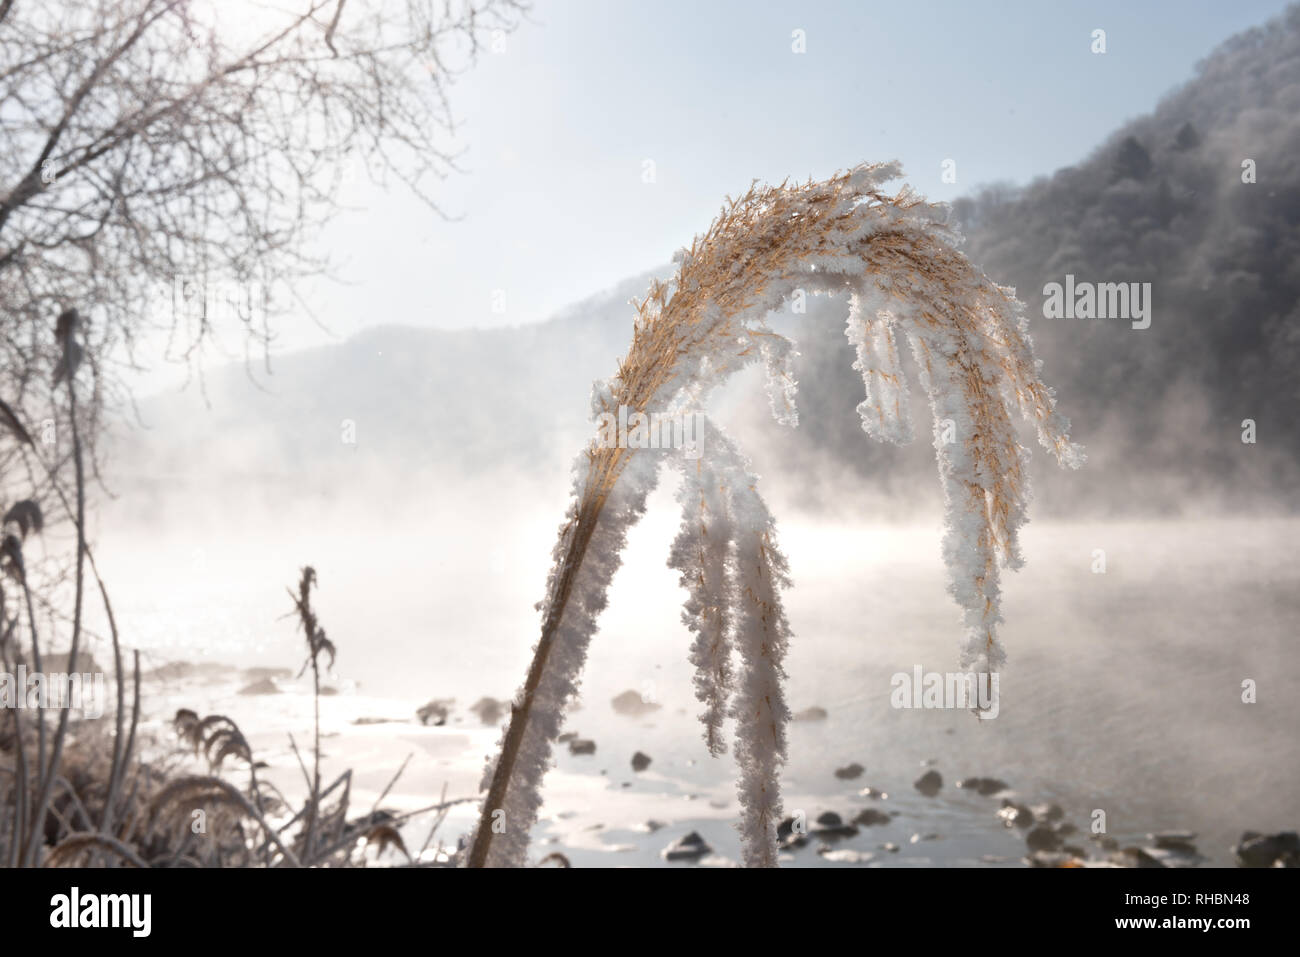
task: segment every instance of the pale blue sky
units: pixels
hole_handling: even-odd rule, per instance
[[[282,348],[341,339],[367,324],[395,322],[451,328],[517,324],[545,319],[560,307],[665,261],[713,218],[725,194],[744,189],[751,178],[820,177],[857,162],[900,158],[911,182],[932,198],[951,199],[984,182],[1023,182],[1080,160],[1123,121],[1149,111],[1163,95],[1191,76],[1195,63],[1228,36],[1267,20],[1285,8],[1284,1],[1071,3],[1053,2],[702,2],[698,0],[539,0],[530,21],[507,39],[505,52],[487,54],[453,89],[467,173],[443,183],[438,196],[461,221],[440,221],[403,191],[359,187],[349,198],[365,208],[345,215],[323,239],[353,285],[314,283],[305,292],[331,336],[300,320],[285,324]],[[948,157],[957,162],[957,184],[942,183],[940,164]],[[1106,29],[1108,53],[1090,53],[1091,32]],[[806,54],[792,53],[792,30],[806,31]],[[644,160],[655,161],[656,183],[642,182]],[[493,312],[495,290],[504,292],[504,312]]]

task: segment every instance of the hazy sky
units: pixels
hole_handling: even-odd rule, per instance
[[[315,283],[304,292],[329,334],[300,319],[284,325],[282,349],[341,339],[367,324],[395,322],[453,328],[525,323],[548,318],[556,309],[669,259],[673,251],[707,226],[726,194],[744,189],[751,178],[820,177],[857,162],[901,158],[911,182],[932,198],[951,199],[991,180],[1023,182],[1079,160],[1122,122],[1149,110],[1221,40],[1281,12],[1284,0],[1071,3],[1015,2],[700,2],[696,0],[539,0],[529,21],[457,83],[453,91],[467,173],[443,183],[438,196],[459,221],[441,221],[398,186],[387,194],[363,182],[347,196],[357,207],[321,238],[351,284]],[[1092,30],[1106,30],[1107,53],[1091,53]],[[943,160],[956,160],[956,184],[941,182]],[[794,30],[805,31],[806,53],[793,52]],[[645,182],[646,161],[654,162],[654,182]]]

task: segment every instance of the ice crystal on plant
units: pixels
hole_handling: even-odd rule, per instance
[[[934,418],[934,440],[946,511],[943,556],[964,626],[961,666],[994,671],[1006,660],[1000,637],[1000,566],[1021,564],[1018,536],[1028,507],[1027,452],[1017,440],[1014,412],[1035,425],[1040,442],[1066,467],[1083,462],[1033,356],[1022,305],[1011,290],[992,283],[960,253],[944,207],[925,202],[906,187],[890,196],[883,185],[902,175],[898,163],[861,166],[817,183],[758,187],[727,203],[708,231],[674,257],[679,269],[672,282],[655,282],[636,308],[632,344],[616,375],[593,388],[592,411],[675,411],[701,404],[711,390],[744,365],[761,360],[767,368],[770,406],[778,421],[797,424],[792,342],[769,327],[766,317],[794,294],[844,294],[850,302],[845,330],[867,393],[858,408],[865,432],[879,439],[905,443],[913,433],[899,351],[904,338],[910,346]],[[774,865],[787,711],[782,692],[782,660],[791,635],[779,598],[787,576],[770,516],[740,451],[715,427],[705,435],[704,455],[683,463],[683,523],[670,559],[688,593],[683,617],[694,637],[690,651],[709,751],[720,754],[723,717],[735,717],[745,861],[752,865]],[[542,635],[495,760],[484,777],[488,791],[467,860],[472,866],[522,864],[540,800],[540,783],[561,726],[564,704],[572,695],[629,527],[642,515],[660,463],[653,452],[603,447],[594,440],[578,461],[572,504],[559,536],[542,611]]]

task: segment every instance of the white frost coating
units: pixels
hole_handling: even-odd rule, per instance
[[[712,467],[717,447],[710,422],[706,427],[706,441],[699,459],[680,458],[683,479],[677,497],[683,508],[683,523],[670,553],[669,566],[681,572],[680,581],[688,594],[681,618],[694,637],[689,657],[696,670],[694,681],[697,697],[706,707],[700,714],[708,750],[715,758],[726,751],[722,733],[732,681],[732,617],[736,596],[734,564],[731,559],[734,534],[724,477]]]
[[[852,294],[846,335],[854,346],[867,397],[858,407],[865,432],[899,443],[913,434],[897,337],[907,335],[934,415],[934,442],[947,508],[943,549],[951,593],[963,612],[962,665],[991,671],[1002,664],[999,564],[1020,565],[1018,535],[1028,505],[1027,452],[1017,440],[1011,412],[1018,408],[1062,465],[1075,467],[1084,460],[1033,357],[1022,305],[954,251],[959,239],[947,225],[947,207],[925,203],[905,188],[892,197],[880,189],[902,171],[895,163],[856,169],[821,183],[760,189],[728,204],[708,232],[676,256],[679,274],[672,283],[655,283],[638,309],[632,347],[613,378],[596,383],[592,396],[593,414],[623,405],[642,411],[694,411],[709,392],[739,368],[761,359],[767,367],[771,408],[779,421],[797,423],[791,342],[768,327],[765,318],[798,288],[806,294]],[[728,696],[736,720],[745,863],[775,865],[775,832],[781,806],[777,776],[786,751],[782,661],[790,635],[779,594],[786,581],[786,562],[776,548],[772,520],[738,449],[713,427],[705,439],[706,460],[684,462],[683,525],[670,560],[689,592],[684,618],[694,634],[692,654],[709,748],[715,751]],[[543,610],[543,635],[553,635],[504,802],[505,828],[486,849],[488,865],[521,865],[540,801],[540,783],[562,723],[562,707],[577,688],[578,675],[628,529],[639,517],[655,481],[657,456],[643,452],[599,453],[592,447],[579,459],[573,506],[561,531]],[[731,674],[731,653],[739,659],[738,680]]]
[[[929,345],[921,336],[912,336],[914,354],[921,370],[920,379],[929,399],[934,419],[934,441],[945,502],[945,532],[941,549],[949,574],[948,590],[961,609],[964,629],[960,660],[961,667],[993,673],[1005,663],[1006,654],[995,628],[1000,622],[1000,578],[997,549],[987,511],[986,476],[978,475],[969,447],[974,428],[960,383],[954,381],[954,371],[947,361],[936,361],[939,347]],[[1011,523],[1012,534],[1005,557],[1017,565],[1021,559],[1013,534],[1023,520],[1023,504],[1021,500]],[[1024,451],[1011,436],[1017,459],[1023,459]],[[947,441],[950,422],[954,441]]]
[[[729,271],[744,287],[744,307],[735,311],[724,310],[714,301],[706,302],[678,342],[676,366],[648,405],[652,408],[670,407],[684,395],[702,395],[739,368],[760,358],[766,366],[769,398],[774,416],[781,424],[797,425],[796,384],[791,368],[795,344],[769,327],[765,318],[790,298],[796,288],[810,294],[847,292],[862,279],[863,259],[855,248],[877,233],[888,232],[903,220],[915,231],[920,224],[946,219],[946,207],[921,203],[909,208],[863,203],[864,195],[901,175],[901,164],[891,163],[855,168],[832,200],[837,212],[847,215],[844,225],[798,237],[784,237],[784,261],[798,261],[800,269],[781,268],[763,276],[761,284],[743,283],[746,269],[759,268],[753,261],[733,261]],[[745,242],[756,249],[778,224],[762,219],[753,224]],[[791,215],[812,215],[813,208],[828,202],[825,194],[795,198]],[[664,301],[651,296],[642,306],[641,322],[661,320]],[[672,259],[684,273],[693,262],[690,249],[679,249]],[[670,283],[662,287],[672,294],[696,292],[694,286]],[[745,330],[742,336],[722,334],[737,329]],[[899,196],[911,199],[906,188]]]
[[[787,757],[786,728],[790,714],[783,695],[784,670],[782,664],[788,646],[789,630],[778,591],[788,584],[786,560],[776,547],[774,530],[769,516],[766,525],[761,524],[739,536],[737,543],[737,564],[740,575],[741,602],[737,613],[736,640],[744,677],[731,708],[737,722],[735,753],[739,768],[738,795],[742,806],[741,833],[745,866],[775,867],[777,863],[777,828],[782,812],[779,772]],[[756,492],[752,500],[762,506]]]
[[[644,513],[647,497],[656,485],[659,457],[651,455],[630,455],[596,522],[585,556],[578,569],[562,613],[546,665],[532,699],[531,711],[502,808],[502,832],[496,833],[490,847],[487,867],[517,867],[525,865],[529,836],[541,805],[541,781],[552,760],[553,743],[561,732],[566,702],[579,690],[579,678],[598,616],[606,604],[607,589],[620,563],[627,532]],[[575,521],[585,491],[587,452],[577,459],[574,497],[553,554],[555,561],[548,583],[547,598],[537,606],[545,618],[556,601],[561,583],[558,575],[571,541],[579,531]],[[489,759],[480,788],[488,789],[497,760]],[[523,688],[516,693],[514,707],[522,703]]]
[[[732,690],[730,666],[720,689],[709,669],[715,666],[717,651],[729,655],[733,646],[741,663],[730,714],[736,721],[735,753],[739,770],[738,794],[743,813],[739,825],[746,866],[777,866],[777,828],[782,809],[778,776],[787,754],[786,729],[790,717],[783,693],[783,661],[791,635],[779,592],[789,585],[787,562],[777,545],[774,520],[756,488],[758,480],[732,439],[710,421],[705,459],[682,461],[685,477],[680,495],[686,514],[669,564],[680,570],[689,595],[683,617],[696,636],[691,659],[697,664],[697,689],[708,707],[703,716],[711,753],[722,751],[716,734],[721,723],[722,691]],[[697,501],[705,504],[708,514],[727,516],[702,534]],[[720,635],[727,644],[718,650],[712,640]],[[711,568],[713,586],[701,572]]]
[[[789,585],[786,560],[776,545],[774,522],[751,483],[742,487],[732,499],[739,527],[745,530],[738,535],[736,555],[740,596],[736,617],[736,639],[744,678],[735,697],[732,712],[737,721],[735,752],[739,769],[738,794],[742,808],[741,831],[744,861],[747,866],[775,867],[777,862],[776,833],[782,810],[778,773],[787,756],[786,727],[790,716],[783,694],[783,662],[789,639],[789,629],[780,597],[780,589]]]
[[[1025,522],[1030,494],[1027,471],[1028,453],[1017,438],[1011,412],[1018,410],[1037,426],[1040,440],[1067,467],[1076,467],[1083,462],[1082,448],[1062,439],[1068,432],[1068,422],[1055,411],[1053,394],[1036,378],[1040,364],[1033,361],[1021,306],[1014,298],[1014,291],[994,287],[1002,296],[986,299],[974,313],[977,323],[973,330],[951,322],[928,322],[917,304],[903,307],[912,349],[933,414],[935,448],[945,500],[944,560],[949,572],[948,590],[961,609],[964,634],[960,649],[960,666],[977,671],[996,672],[1006,661],[1006,652],[996,630],[1002,619],[999,563],[1016,570],[1023,564],[1018,532]],[[914,302],[943,301],[944,291],[920,289]],[[1018,371],[1028,368],[1034,373],[1033,381],[1022,380]]]
[[[886,309],[877,309],[874,316],[868,316],[862,293],[855,292],[850,295],[850,308],[844,333],[857,352],[853,367],[862,375],[866,397],[857,407],[865,431],[874,438],[899,444],[910,442],[913,436],[907,381],[901,363],[895,335],[896,317]]]
[[[762,341],[761,352],[765,367],[770,408],[776,421],[785,426],[794,427],[798,426],[797,391],[797,382],[794,376],[793,360],[797,353],[791,340],[782,336],[774,335]]]
[[[1065,467],[1077,467],[1085,461],[1082,448],[1068,440],[1069,422],[1056,411],[1054,394],[1039,378],[1042,363],[1034,359],[1023,305],[1015,297],[1015,290],[994,284],[976,270],[956,271],[940,261],[918,268],[912,239],[902,244],[909,257],[892,256],[885,262],[906,268],[880,269],[854,282],[845,334],[858,352],[854,366],[863,376],[866,398],[858,407],[865,432],[881,440],[906,442],[912,435],[906,383],[900,364],[896,335],[907,334],[932,411],[934,443],[945,500],[944,560],[949,574],[948,590],[961,609],[964,634],[960,649],[961,667],[990,672],[1005,664],[1006,653],[996,631],[1001,619],[1000,563],[1016,569],[1023,564],[1018,537],[1030,496],[1027,469],[1028,451],[1019,443],[1011,416],[1014,409],[1035,426],[1041,444]],[[946,214],[939,205],[920,203],[906,210],[888,210],[895,227],[911,218],[932,238],[954,248],[961,238],[945,224]],[[882,243],[893,227],[878,227]]]

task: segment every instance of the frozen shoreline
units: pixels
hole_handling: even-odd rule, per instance
[[[1000,776],[1031,802],[1058,802],[1081,830],[1103,809],[1110,835],[1127,844],[1166,829],[1192,829],[1210,864],[1230,865],[1230,848],[1247,828],[1267,833],[1296,829],[1300,783],[1289,730],[1300,722],[1300,677],[1292,667],[1300,574],[1289,557],[1300,520],[1041,524],[1025,531],[1026,568],[1006,578],[1006,636],[1012,659],[1002,677],[998,719],[981,722],[961,710],[894,709],[890,703],[892,674],[951,669],[958,630],[937,554],[939,529],[795,522],[780,527],[796,576],[786,602],[796,634],[789,653],[787,698],[794,711],[821,706],[828,720],[793,723],[782,784],[786,812],[855,814],[857,790],[868,785],[886,790],[899,818],[835,846],[877,853],[871,864],[977,862],[984,853],[1020,859],[1025,846],[999,826],[996,803],[953,788],[962,776]],[[596,742],[594,755],[572,755],[562,746],[544,787],[545,804],[534,837],[534,858],[562,846],[575,862],[657,865],[666,844],[696,829],[725,859],[739,858],[732,757],[710,759],[701,741],[676,576],[662,563],[676,523],[652,514],[636,529],[585,669],[582,697],[564,727]],[[385,804],[406,809],[429,805],[440,796],[476,798],[483,767],[500,734],[468,710],[481,696],[508,697],[523,674],[537,625],[531,602],[544,569],[506,569],[484,584],[479,557],[458,563],[465,573],[413,598],[349,579],[349,553],[325,553],[332,574],[321,592],[321,615],[339,646],[339,694],[322,699],[327,774],[355,768],[354,786],[373,801],[409,753],[415,756]],[[204,662],[205,654],[257,665],[299,665],[302,638],[284,621],[284,592],[264,584],[273,571],[252,566],[237,580],[266,593],[265,608],[229,606],[230,583],[211,596],[151,584],[149,595],[168,595],[167,607],[115,600],[125,633],[167,636],[146,649],[147,669],[171,659],[198,661],[188,678],[146,684],[142,699],[153,730],[166,742],[176,708],[229,714],[243,727],[276,783],[293,791],[303,784],[287,735],[307,744],[313,708],[304,683],[287,682],[284,694],[241,697],[241,668]],[[635,718],[614,713],[610,699],[630,687],[659,703],[659,710]],[[444,728],[420,727],[414,714],[431,697],[456,699]],[[930,758],[946,780],[938,797],[922,799],[910,786]],[[452,841],[471,827],[473,802],[451,812],[442,835]],[[857,781],[837,781],[833,769],[857,762],[867,769]],[[479,594],[455,619],[442,612],[459,594]],[[791,864],[822,863],[814,845],[793,853]],[[1258,704],[1241,702],[1241,681],[1259,682]],[[518,550],[540,556],[553,528]],[[638,750],[654,760],[641,774],[629,765]],[[909,843],[912,833],[944,834],[941,841]],[[639,830],[652,818],[671,825],[650,835]],[[1106,553],[1106,572],[1093,571],[1095,549]],[[391,724],[353,725],[365,716],[392,719]],[[900,844],[898,854],[878,853],[886,841]]]
[[[709,759],[701,746],[692,754],[655,753],[648,768],[634,772],[622,749],[664,723],[692,723],[690,716],[661,712],[635,717],[617,714],[607,701],[579,708],[570,724],[600,728],[594,754],[573,754],[562,745],[545,785],[545,803],[533,837],[532,861],[557,851],[575,866],[735,866],[738,859],[737,806],[729,761]],[[782,849],[782,866],[1026,866],[1028,826],[1017,827],[998,819],[999,808],[1008,801],[1045,808],[1056,796],[1026,793],[1010,790],[988,795],[957,787],[958,778],[976,774],[975,769],[936,767],[944,782],[936,795],[924,796],[912,785],[933,762],[919,758],[912,767],[868,768],[851,779],[838,778],[830,766],[816,783],[797,778],[786,783],[785,813],[802,815],[811,833],[803,846]],[[321,697],[323,772],[327,782],[350,767],[354,812],[363,813],[378,799],[409,755],[410,763],[380,804],[395,813],[414,811],[446,799],[472,799],[451,809],[425,857],[430,860],[439,842],[451,846],[473,826],[484,759],[496,749],[500,727],[484,724],[463,704],[453,702],[443,726],[421,725],[415,714],[423,701],[371,697],[346,691]],[[295,801],[306,792],[304,777],[288,740],[291,734],[305,757],[311,743],[312,698],[306,682],[275,678],[276,693],[240,694],[257,672],[209,665],[207,680],[146,678],[141,730],[165,750],[176,741],[169,724],[178,707],[229,716],[242,728],[257,760],[267,765],[257,773]],[[1064,838],[1099,863],[1110,855],[1098,842],[1088,839],[1085,809],[1066,807],[1063,819],[1079,829]],[[694,831],[713,849],[695,861],[665,861],[664,847]],[[867,808],[877,809],[877,822],[841,835],[816,823],[826,811],[837,813],[846,825]],[[430,818],[427,814],[405,825],[402,836],[414,855],[425,845]],[[832,732],[825,722],[796,722],[795,738]],[[1145,832],[1115,832],[1118,845],[1151,846]],[[1231,864],[1223,849],[1205,848],[1202,864]],[[240,783],[244,771],[236,761],[225,768],[225,777]],[[378,863],[402,863],[395,851]]]

